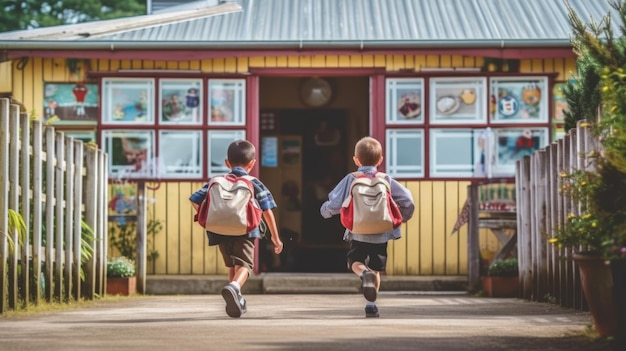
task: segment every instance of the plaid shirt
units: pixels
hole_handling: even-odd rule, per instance
[[[271,193],[263,183],[255,177],[252,181],[254,187],[255,195],[261,209],[264,211],[277,207],[274,199]],[[192,194],[189,199],[193,203],[200,205],[205,198],[208,188],[209,183],[207,182],[204,186]],[[206,231],[209,237],[209,245],[214,245],[218,244],[221,238],[227,238],[233,236],[226,236]],[[248,174],[242,167],[234,167],[230,173],[240,177]],[[258,227],[251,232],[247,233],[249,238],[258,238],[262,237]]]

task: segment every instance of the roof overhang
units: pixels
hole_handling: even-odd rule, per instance
[[[490,40],[404,41],[297,41],[261,42],[163,42],[77,41],[36,41],[0,42],[0,50],[4,51],[6,59],[15,59],[25,57],[84,58],[137,59],[152,59],[181,61],[186,60],[232,57],[272,56],[283,55],[314,55],[331,54],[335,55],[374,54],[441,54],[497,57],[507,59],[576,57],[568,40],[528,40]]]

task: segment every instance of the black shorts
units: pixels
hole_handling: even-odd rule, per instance
[[[387,243],[376,244],[363,242],[352,240],[350,243],[350,247],[347,255],[348,269],[351,270],[352,264],[355,262],[359,262],[363,263],[372,270],[380,272],[384,272],[386,270],[387,252]]]

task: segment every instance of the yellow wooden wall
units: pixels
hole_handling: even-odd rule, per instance
[[[467,195],[467,181],[413,181],[404,183],[411,190],[416,201],[416,215],[403,228],[403,238],[389,245],[388,275],[462,275],[467,273],[467,226],[463,227],[459,233],[452,235],[450,233]],[[89,61],[90,70],[99,72],[114,71],[122,69],[145,70],[199,70],[205,73],[246,73],[252,68],[383,68],[389,71],[426,68],[474,68],[483,66],[484,58],[450,55],[355,55],[271,56],[223,58],[176,62],[153,60],[115,60],[93,59]],[[162,183],[158,190],[148,192],[149,212],[164,224],[163,230],[150,245],[161,254],[154,264],[149,263],[148,272],[152,274],[226,274],[216,247],[207,247],[205,235],[199,227],[192,222],[192,209],[188,200],[189,194],[202,185],[198,182]],[[32,58],[25,64],[12,63],[11,90],[15,98],[23,103],[31,113],[40,116],[43,104],[43,82],[72,82],[77,77],[68,71],[65,59]],[[556,73],[558,82],[569,79],[575,71],[575,59],[525,59],[520,62],[520,73]],[[481,248],[490,251],[496,251],[500,243],[484,231],[481,235]]]

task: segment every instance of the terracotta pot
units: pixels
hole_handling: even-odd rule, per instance
[[[136,286],[136,277],[135,276],[131,277],[107,277],[106,293],[109,295],[131,295],[137,293]]]
[[[517,276],[510,277],[490,276],[482,277],[482,281],[483,289],[488,297],[518,297],[519,291],[519,277]]]
[[[605,259],[600,255],[583,253],[574,253],[572,257],[579,269],[583,293],[590,310],[595,328],[601,337],[614,337],[618,335],[619,329],[619,325],[617,309],[614,294],[612,274],[610,262]]]

